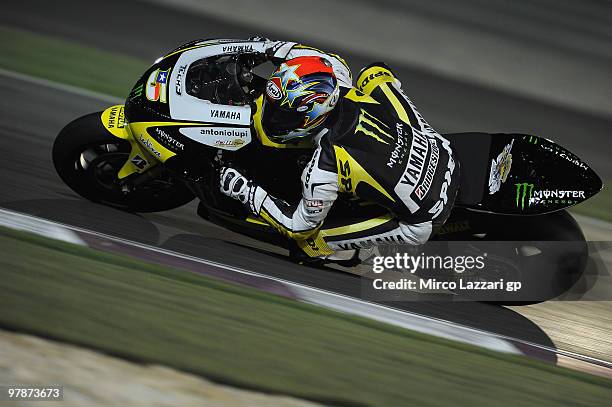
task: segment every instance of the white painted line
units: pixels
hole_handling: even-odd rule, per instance
[[[64,92],[71,93],[115,104],[124,102],[124,99],[122,99],[106,94],[88,90],[83,88],[70,85],[17,72],[0,68],[0,75],[19,80],[35,84]]]
[[[80,245],[86,245],[86,243],[72,230],[56,223],[10,211],[0,209],[0,225],[2,225],[16,230],[25,231],[50,238],[63,241]]]

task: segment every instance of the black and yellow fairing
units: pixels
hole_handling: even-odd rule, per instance
[[[129,142],[131,146],[130,156],[118,173],[118,178],[123,179],[135,173],[142,173],[161,163],[165,162],[178,154],[171,150],[163,145],[150,135],[149,130],[155,128],[178,128],[211,126],[212,124],[193,122],[169,121],[157,121],[135,122],[129,123],[125,120],[124,109],[124,105],[116,105],[108,108],[101,113],[101,120],[103,125],[114,136]]]

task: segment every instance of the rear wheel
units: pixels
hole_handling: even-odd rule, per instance
[[[504,305],[528,305],[549,300],[568,292],[583,275],[588,259],[588,247],[580,227],[567,211],[559,211],[553,213],[535,216],[517,216],[486,214],[476,214],[470,221],[477,231],[486,232],[470,236],[457,237],[458,242],[454,243],[454,255],[463,255],[467,253],[487,253],[486,268],[474,274],[466,273],[460,276],[465,281],[472,278],[476,281],[518,281],[522,283],[520,291],[507,293],[491,292],[489,299],[486,291],[476,293],[477,299]]]
[[[100,113],[93,113],[75,120],[62,129],[54,143],[52,155],[55,168],[59,176],[73,191],[90,200],[129,211],[142,212],[164,211],[179,207],[193,200],[195,196],[182,182],[171,177],[167,172],[162,170],[159,175],[125,193],[117,175],[129,156],[131,149],[129,142],[114,136],[105,129],[100,119]]]

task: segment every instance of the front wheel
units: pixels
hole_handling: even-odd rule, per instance
[[[52,153],[53,163],[60,178],[75,192],[89,200],[125,210],[137,212],[150,212],[170,210],[186,204],[195,198],[194,193],[180,181],[173,178],[165,171],[150,181],[136,187],[126,193],[122,191],[122,187],[117,175],[129,156],[132,147],[128,141],[115,137],[104,128],[100,118],[100,113],[93,113],[77,119],[70,123],[61,130],[54,143]]]

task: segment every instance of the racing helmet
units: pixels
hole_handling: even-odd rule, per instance
[[[286,143],[294,139],[314,135],[333,109],[339,99],[339,83],[333,71],[331,63],[324,58],[316,56],[302,56],[285,61],[275,70],[266,83],[266,90],[262,106],[262,126],[266,134],[275,143]]]

